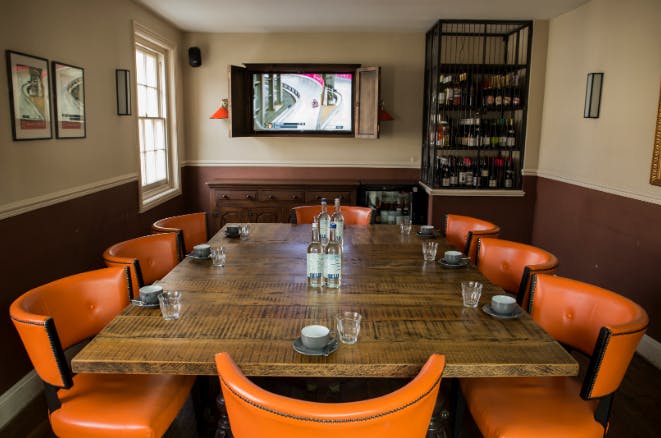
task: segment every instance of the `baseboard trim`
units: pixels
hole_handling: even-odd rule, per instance
[[[43,391],[43,385],[40,379],[34,369],[22,378],[8,390],[0,396],[0,430],[6,426],[10,422],[33,400]]]
[[[661,342],[657,341],[649,336],[645,334],[638,346],[637,352],[656,367],[657,369],[661,370]]]
[[[45,207],[105,190],[125,184],[133,181],[137,181],[138,176],[137,173],[130,173],[84,185],[78,186],[44,195],[26,199],[16,202],[3,205],[0,205],[0,220],[15,216]]]

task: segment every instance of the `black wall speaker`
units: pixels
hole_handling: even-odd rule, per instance
[[[199,47],[190,47],[188,51],[189,58],[189,62],[192,67],[197,67],[201,66],[202,62],[201,57],[201,52]]]

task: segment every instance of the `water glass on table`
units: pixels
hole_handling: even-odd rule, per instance
[[[219,247],[212,247],[211,249],[211,253],[212,265],[221,267],[225,265],[226,255],[224,248],[221,246],[217,246]]]
[[[476,281],[461,281],[461,286],[463,302],[464,307],[474,308],[478,306],[479,300],[481,296],[483,284]]]
[[[438,246],[438,242],[432,241],[423,241],[422,244],[422,250],[423,256],[425,261],[435,261]]]
[[[158,296],[160,308],[164,320],[175,320],[179,318],[181,309],[181,291],[165,291],[160,295]]]
[[[339,313],[336,317],[337,333],[341,342],[345,344],[352,344],[356,343],[360,331],[360,327],[362,316],[356,312],[347,311]]]
[[[248,224],[242,224],[239,232],[241,241],[242,240],[247,240],[249,236],[251,230],[250,229],[250,225]]]
[[[401,235],[402,234],[410,234],[412,226],[410,217],[401,217],[400,228]]]

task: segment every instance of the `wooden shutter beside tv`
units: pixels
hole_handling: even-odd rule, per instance
[[[379,124],[378,113],[380,94],[380,67],[365,67],[356,70],[356,92],[355,115],[355,122],[354,137],[361,138],[375,139],[379,137]]]
[[[251,135],[250,110],[249,105],[251,105],[250,98],[250,87],[249,78],[245,67],[230,65],[228,68],[228,87],[230,91],[229,106],[229,137],[243,137]]]

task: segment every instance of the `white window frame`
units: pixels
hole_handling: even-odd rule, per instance
[[[181,185],[177,131],[175,88],[176,46],[164,38],[138,23],[134,22],[133,27],[134,44],[132,54],[134,69],[133,85],[136,97],[136,123],[138,162],[139,211],[143,212],[178,196],[182,194]],[[158,53],[163,65],[158,65],[161,73],[159,75],[159,88],[162,88],[162,116],[165,120],[166,166],[166,176],[165,180],[143,186],[141,142],[140,133],[140,124],[143,117],[139,112],[136,58],[136,53],[139,48]]]

